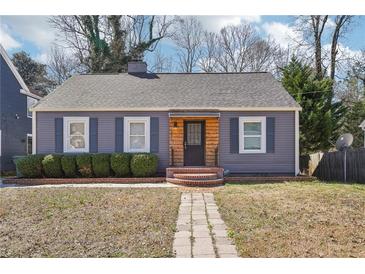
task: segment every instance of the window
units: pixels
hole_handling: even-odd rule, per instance
[[[266,117],[239,117],[239,147],[240,153],[266,153]]]
[[[64,124],[63,128],[64,138],[64,152],[89,152],[89,117],[64,117]]]
[[[125,117],[124,130],[124,152],[150,152],[150,117]]]
[[[27,155],[33,154],[32,153],[32,134],[27,134],[26,147],[27,145],[26,149]]]
[[[32,112],[30,110],[31,107],[35,105],[38,101],[37,99],[27,96],[27,116],[28,118],[32,118]]]

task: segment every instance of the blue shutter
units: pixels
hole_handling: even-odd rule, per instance
[[[239,121],[238,117],[234,117],[236,118],[230,118],[230,153],[234,154],[238,154],[239,152]]]
[[[89,151],[92,153],[97,153],[98,151],[98,119],[96,118],[90,118],[89,121],[89,136],[90,140],[89,145]]]
[[[115,119],[115,151],[118,152],[122,152],[124,151],[123,146],[124,148],[124,122],[123,117],[119,117]]]
[[[275,151],[275,117],[267,117],[266,120],[266,152],[269,153],[274,153]]]
[[[64,152],[63,147],[63,118],[55,118],[55,152],[58,153],[62,153]]]
[[[159,118],[157,117],[151,117],[150,120],[150,152],[154,153],[158,153],[159,151]]]

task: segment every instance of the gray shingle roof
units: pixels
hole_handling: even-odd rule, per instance
[[[139,74],[124,74],[90,74],[73,76],[49,95],[42,99],[34,109],[38,111],[45,110],[139,110],[151,109],[155,110],[170,109],[220,109],[224,110],[231,109],[256,108],[296,108],[300,107],[281,85],[270,73],[195,73],[191,74],[181,73]]]

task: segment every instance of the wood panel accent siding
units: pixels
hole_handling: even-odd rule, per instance
[[[169,120],[170,147],[170,163],[169,161],[170,166],[184,166],[184,121],[194,121],[198,120],[201,121],[205,121],[205,166],[216,166],[216,162],[215,155],[219,145],[219,118],[215,117],[195,117],[197,118],[189,117],[170,117]]]

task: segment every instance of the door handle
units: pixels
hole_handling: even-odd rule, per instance
[[[187,145],[185,140],[184,145],[184,149],[186,150],[187,149]]]

